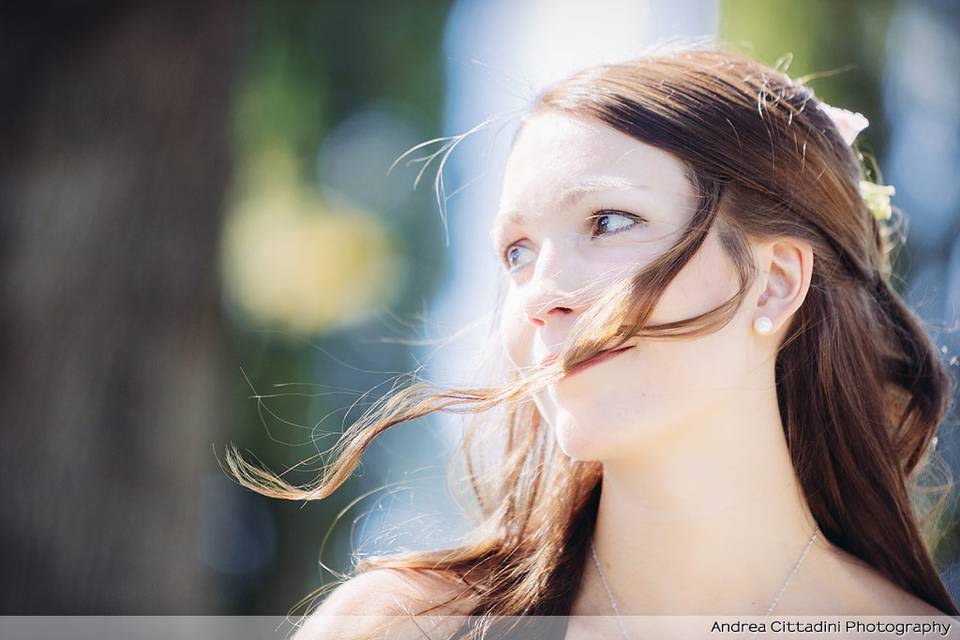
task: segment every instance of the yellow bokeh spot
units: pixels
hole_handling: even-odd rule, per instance
[[[387,229],[374,215],[352,206],[332,206],[313,194],[299,192],[289,176],[277,175],[277,181],[270,184],[261,182],[256,194],[248,195],[239,202],[225,224],[222,249],[222,273],[225,291],[230,303],[250,321],[258,325],[309,334],[314,334],[351,323],[392,303],[406,280],[406,265]]]

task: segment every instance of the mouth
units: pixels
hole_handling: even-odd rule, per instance
[[[572,368],[562,376],[561,380],[565,379],[590,367],[615,357],[619,354],[633,348],[633,345],[628,346],[615,349],[601,351],[599,354],[588,360],[578,364]]]

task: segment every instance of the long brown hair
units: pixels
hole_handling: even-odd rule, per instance
[[[549,87],[537,97],[527,116],[548,110],[594,119],[643,142],[673,153],[684,162],[700,202],[692,220],[669,250],[604,294],[579,318],[557,363],[526,377],[504,371],[500,383],[480,388],[446,389],[418,380],[390,395],[347,430],[335,449],[336,458],[313,483],[296,487],[228,450],[230,470],[244,485],[267,496],[304,501],[326,497],[347,479],[371,441],[388,427],[438,411],[465,413],[469,419],[462,446],[465,468],[481,514],[472,538],[455,548],[366,558],[355,567],[358,574],[376,568],[443,571],[470,586],[473,616],[568,615],[581,577],[596,516],[602,476],[600,463],[572,460],[562,452],[529,396],[573,365],[633,336],[697,336],[717,329],[732,317],[756,273],[747,238],[796,237],[811,243],[815,257],[811,286],[778,351],[775,372],[779,407],[794,467],[814,517],[830,542],[865,561],[908,592],[950,615],[959,613],[937,571],[931,553],[940,537],[937,526],[953,484],[947,467],[935,465],[931,443],[948,411],[955,383],[921,320],[906,306],[894,288],[891,260],[902,242],[901,228],[872,216],[857,187],[866,174],[857,151],[847,144],[806,84],[739,54],[715,50],[684,50],[585,69]],[[661,294],[701,245],[715,224],[723,247],[737,267],[742,289],[726,303],[702,316],[664,325],[646,325]],[[921,482],[922,471],[938,471],[943,482],[932,487]],[[489,434],[495,434],[502,455],[489,456]]]

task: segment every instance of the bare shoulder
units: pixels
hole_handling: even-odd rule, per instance
[[[832,559],[828,566],[828,578],[834,586],[833,592],[838,595],[843,594],[836,601],[841,603],[845,610],[836,613],[851,615],[928,616],[942,616],[946,614],[906,590],[888,578],[875,568],[859,558],[833,545],[828,553]]]
[[[452,576],[438,571],[386,569],[377,569],[359,575],[341,584],[328,595],[320,606],[309,616],[295,635],[293,640],[319,640],[323,638],[365,638],[375,630],[389,627],[389,638],[423,638],[423,628],[413,617],[418,615],[429,616],[431,624],[444,622],[443,617],[467,615],[476,602],[476,595],[469,587]]]

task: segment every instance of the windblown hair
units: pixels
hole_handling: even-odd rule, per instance
[[[527,116],[546,111],[593,119],[683,160],[699,200],[693,218],[670,249],[608,290],[580,317],[556,363],[529,375],[506,374],[497,386],[450,390],[419,381],[395,392],[347,429],[337,446],[337,457],[312,484],[297,487],[228,450],[229,468],[244,485],[267,496],[298,500],[324,499],[348,478],[372,440],[391,426],[439,411],[469,414],[461,451],[482,516],[468,542],[455,548],[365,558],[356,566],[356,574],[377,568],[444,572],[459,579],[474,600],[470,616],[569,615],[589,549],[602,481],[600,462],[573,460],[563,453],[529,396],[571,367],[634,336],[698,336],[717,330],[732,318],[757,272],[747,240],[789,236],[811,243],[815,257],[809,294],[792,318],[776,358],[775,375],[779,408],[792,461],[811,511],[828,541],[868,563],[900,587],[949,615],[959,613],[939,575],[932,556],[940,535],[938,525],[953,486],[948,467],[939,465],[941,484],[923,484],[921,471],[937,471],[931,442],[950,409],[955,382],[921,320],[906,305],[893,287],[892,259],[902,242],[901,230],[872,216],[859,192],[859,181],[867,176],[858,152],[847,143],[804,82],[734,52],[686,49],[585,69],[539,93]],[[741,284],[738,294],[716,309],[685,321],[659,325],[646,324],[660,296],[699,248],[714,224],[723,247],[736,266]],[[495,433],[503,456],[484,456],[478,445]]]

